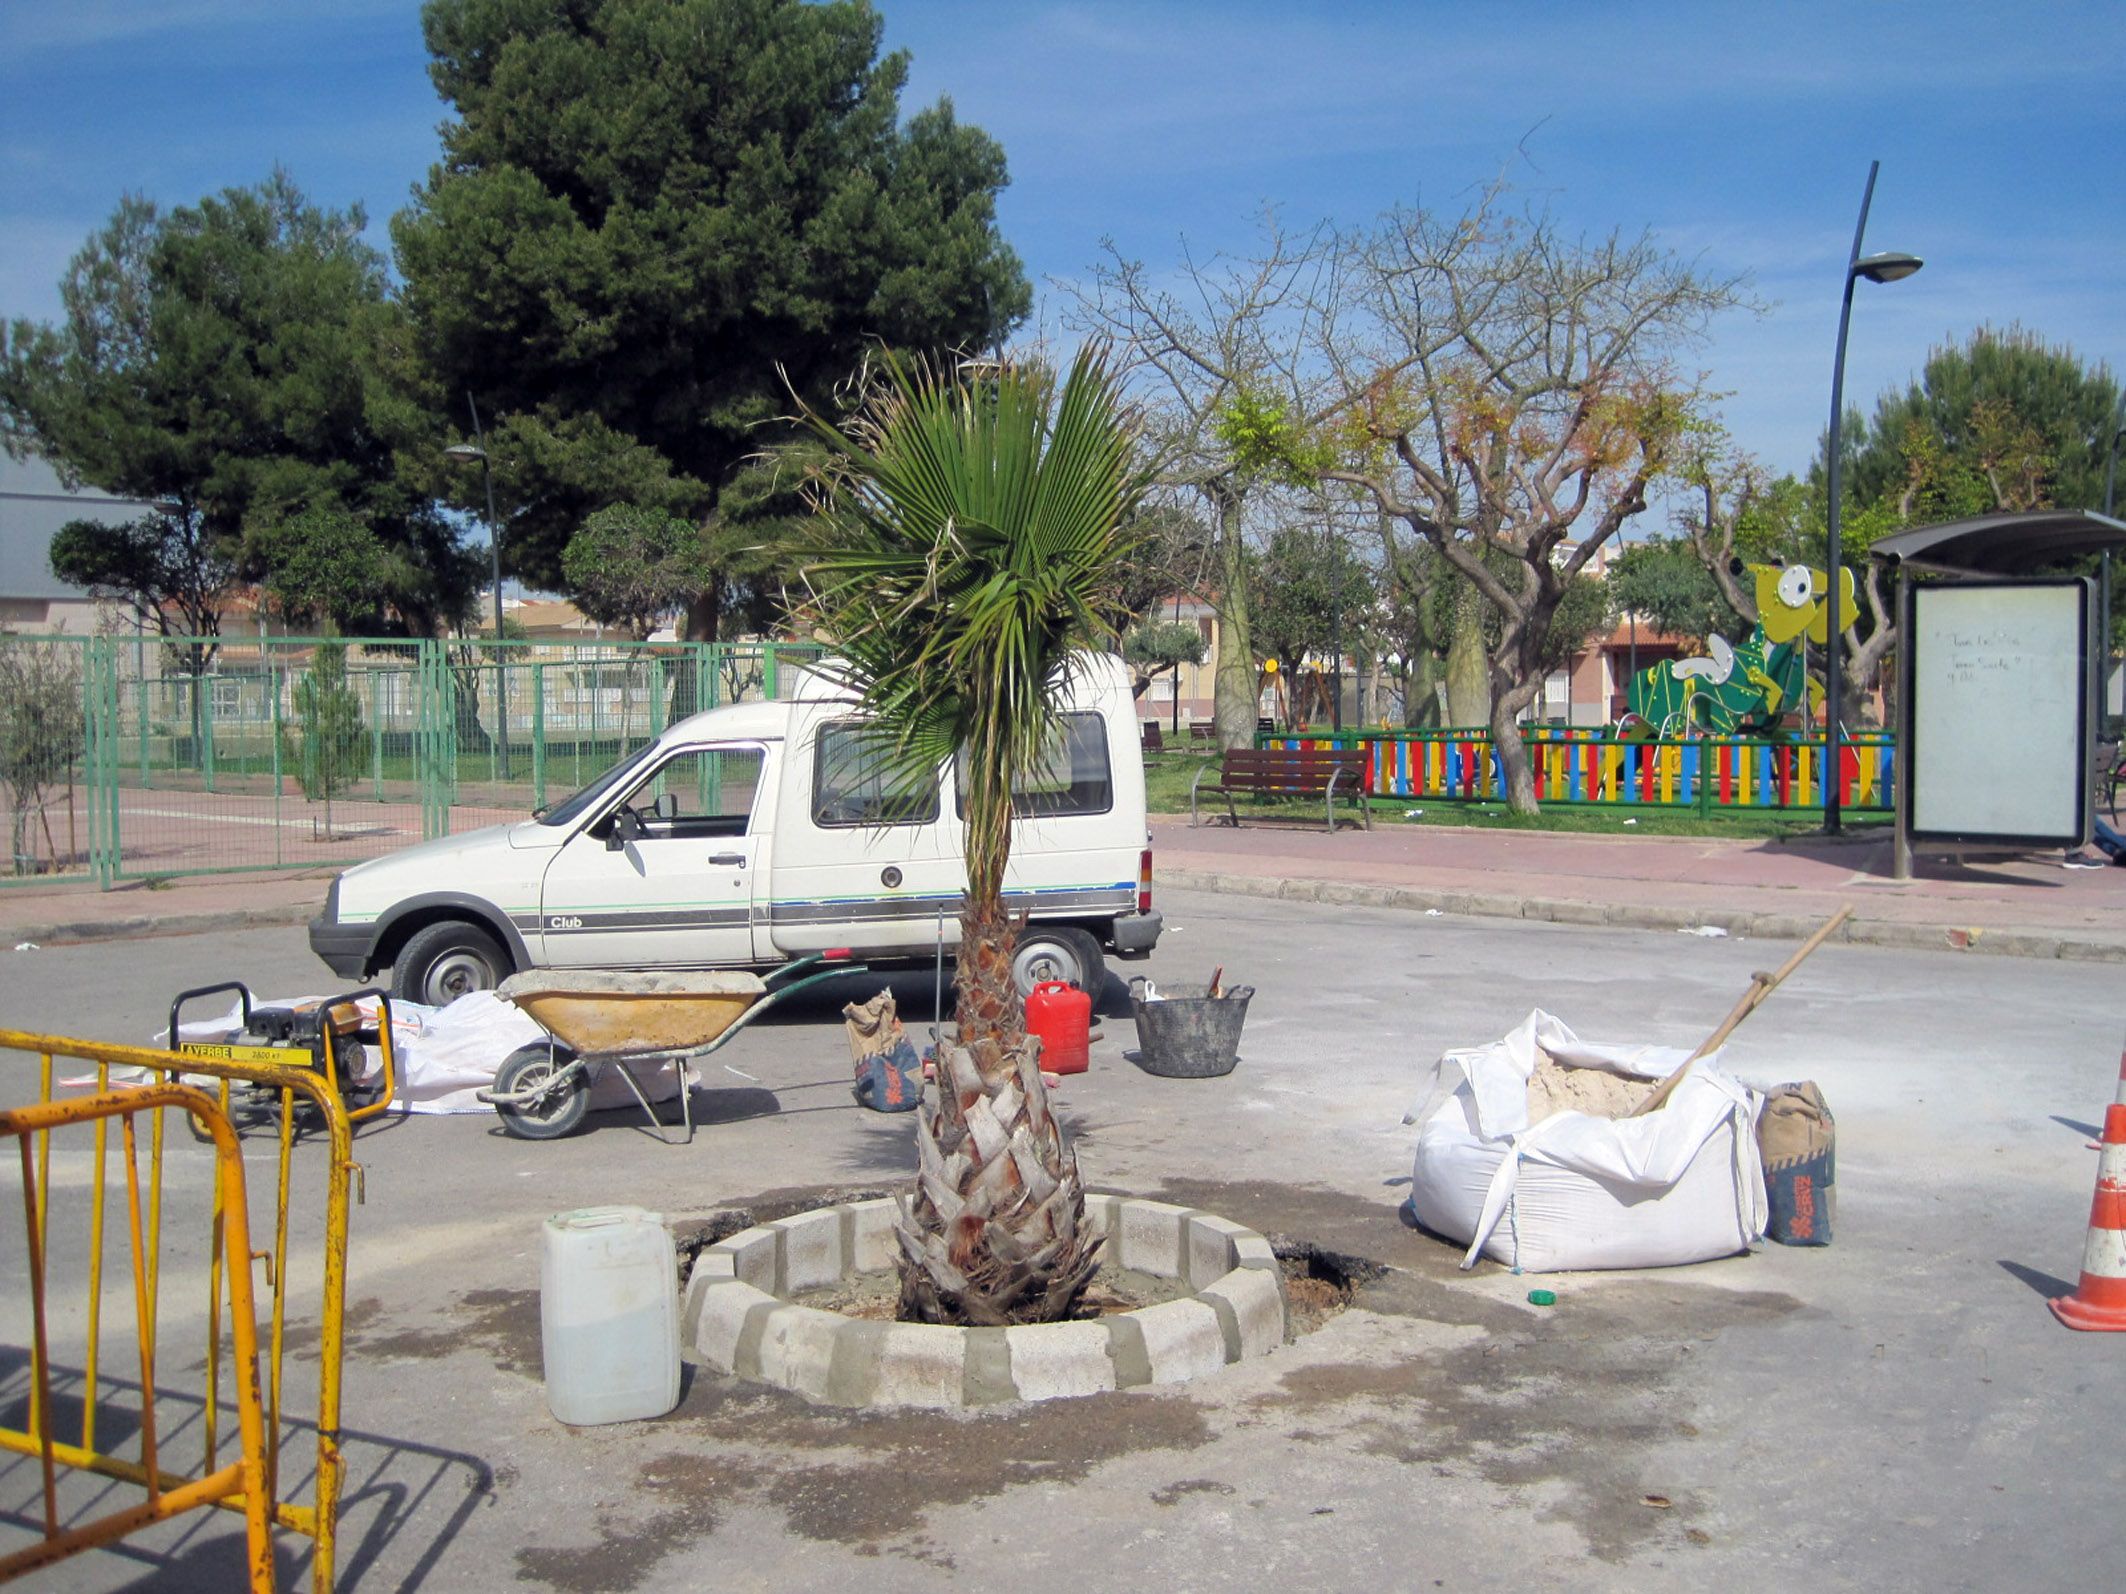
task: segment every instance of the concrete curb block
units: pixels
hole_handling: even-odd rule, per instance
[[[306,924],[321,910],[324,894],[321,888],[315,902],[192,914],[140,915],[117,919],[66,921],[18,926],[4,933],[9,944],[25,941],[47,946],[108,940],[205,933]]]
[[[1088,1221],[1111,1239],[1121,1265],[1186,1282],[1195,1295],[1107,1318],[997,1330],[861,1320],[793,1303],[786,1294],[875,1270],[898,1203],[887,1198],[819,1209],[735,1234],[700,1253],[690,1277],[682,1322],[689,1360],[788,1390],[818,1404],[851,1408],[897,1406],[954,1408],[1068,1397],[1196,1378],[1281,1347],[1286,1323],[1281,1273],[1266,1239],[1228,1220],[1174,1205],[1127,1197],[1087,1196]]]
[[[1569,899],[1528,898],[1335,881],[1252,876],[1166,867],[1158,875],[1159,884],[1172,888],[1274,899],[1565,924],[1655,930],[1683,930],[1705,925],[1726,930],[1731,935],[1774,940],[1805,939],[1821,921],[1779,913],[1748,911],[1691,911],[1654,904],[1598,904]],[[1927,924],[1857,918],[1848,921],[1832,939],[1891,949],[1968,951],[2001,956],[2098,962],[2126,962],[2126,943],[2086,937],[2069,930]]]

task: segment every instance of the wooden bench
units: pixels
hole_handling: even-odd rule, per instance
[[[1190,738],[1193,743],[1211,744],[1215,741],[1217,734],[1217,727],[1214,721],[1195,721],[1190,723],[1189,732]]]
[[[1368,787],[1370,758],[1364,750],[1242,748],[1225,750],[1216,783],[1204,785],[1209,766],[1199,771],[1191,789],[1191,827],[1200,825],[1199,798],[1203,793],[1225,797],[1229,822],[1238,827],[1235,794],[1323,798],[1327,829],[1333,834],[1336,828],[1333,804],[1340,794],[1358,804],[1365,829],[1372,829]]]
[[[1143,752],[1156,754],[1164,752],[1164,740],[1160,724],[1156,721],[1142,721],[1141,726],[1141,747]]]

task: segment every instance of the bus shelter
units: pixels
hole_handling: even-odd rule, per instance
[[[1909,879],[1914,848],[1954,853],[2081,847],[2091,839],[2106,634],[2109,555],[2126,545],[2126,524],[2087,510],[2050,510],[1996,514],[1916,528],[1874,542],[1869,555],[1894,575],[1898,665],[1894,877]],[[2107,580],[2086,574],[2092,557],[2101,557]]]

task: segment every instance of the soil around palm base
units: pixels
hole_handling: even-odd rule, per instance
[[[1071,1320],[1084,1321],[1129,1312],[1188,1297],[1192,1292],[1184,1281],[1130,1269],[1102,1265],[1097,1271]],[[900,1286],[898,1271],[885,1270],[859,1274],[831,1285],[795,1292],[789,1298],[792,1303],[867,1321],[896,1321]]]

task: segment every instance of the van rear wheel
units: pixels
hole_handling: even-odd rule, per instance
[[[1097,996],[1106,974],[1098,941],[1088,932],[1068,926],[1030,928],[1020,939],[1011,961],[1014,985],[1022,999],[1031,995],[1038,983],[1060,981]]]
[[[394,998],[440,1008],[472,991],[494,989],[512,970],[511,958],[488,931],[463,921],[449,920],[422,928],[409,938],[394,960],[392,987]]]

